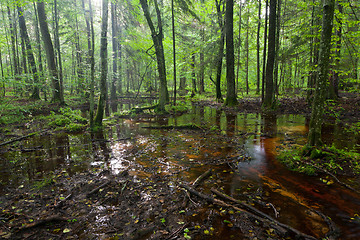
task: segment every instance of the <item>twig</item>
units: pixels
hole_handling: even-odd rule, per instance
[[[188,224],[185,224],[179,228],[169,235],[166,239],[167,240],[172,239],[174,237],[185,228]]]
[[[328,226],[329,227],[329,231],[325,236],[330,240],[332,240],[337,239],[337,238],[339,234],[339,230],[333,221],[327,216],[320,212],[316,210],[313,210],[320,216],[321,216]]]
[[[266,206],[268,206],[272,207],[272,208],[274,211],[275,217],[278,218],[279,214],[279,213],[276,209],[272,203],[267,203]]]

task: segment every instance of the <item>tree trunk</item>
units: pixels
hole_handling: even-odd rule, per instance
[[[334,10],[335,0],[323,0],[323,14],[322,27],[319,58],[318,76],[316,84],[315,91],[314,99],[312,105],[312,110],[309,129],[308,140],[308,145],[313,146],[319,146],[322,144],[321,139],[321,128],[323,120],[323,113],[325,102],[327,90],[327,85],[329,69],[331,42],[332,30],[333,24]]]
[[[117,27],[116,6],[117,2],[111,1],[111,12],[112,32],[112,47],[113,67],[113,71],[111,85],[111,90],[110,97],[111,101],[115,101],[117,97],[116,92],[116,85],[118,77],[117,76],[117,63],[118,59],[117,54],[118,54],[117,45],[118,47],[117,40],[117,36],[118,38],[117,31]]]
[[[260,39],[261,21],[261,10],[262,12],[261,5],[261,0],[259,0],[258,13],[258,18],[257,35],[257,70],[257,81],[256,94],[259,94],[260,90],[260,55]]]
[[[226,65],[227,73],[226,71],[227,89],[227,93],[225,103],[225,105],[230,106],[234,106],[238,104],[236,94],[235,87],[235,83],[234,60],[234,53],[233,30],[233,13],[234,1],[232,0],[226,0],[225,24],[226,36]]]
[[[169,102],[169,95],[167,86],[166,71],[165,58],[163,44],[163,33],[161,17],[160,11],[156,0],[154,2],[157,18],[158,28],[158,32],[156,31],[153,23],[151,18],[147,0],[140,0],[141,5],[146,19],[150,29],[155,49],[156,56],[159,76],[160,81],[159,98],[158,111],[165,111],[165,104]]]
[[[240,59],[241,53],[241,43],[242,45],[241,36],[242,18],[242,3],[240,0],[239,7],[239,31],[238,38],[239,44],[238,53],[237,60],[238,58],[237,64],[238,62],[237,66],[236,81],[236,94],[239,88],[239,75],[241,63],[241,57]]]
[[[261,84],[262,84],[261,91],[261,98],[262,102],[264,102],[265,80],[266,65],[266,61],[267,43],[267,38],[268,20],[268,0],[266,0],[266,2],[265,9],[266,7],[265,14],[265,20],[264,37],[264,41],[263,58],[263,65],[262,69],[263,69],[262,75],[262,79]]]
[[[205,69],[204,54],[204,50],[202,47],[200,51],[200,56],[199,58],[200,62],[199,77],[199,93],[201,94],[205,92],[204,80],[205,76]],[[205,44],[205,30],[203,28],[199,31],[201,31],[201,36],[202,46],[206,45]]]
[[[37,6],[39,21],[40,29],[46,52],[48,66],[52,82],[52,87],[53,95],[52,100],[53,102],[57,102],[61,104],[64,104],[64,100],[60,86],[60,82],[58,76],[57,69],[55,61],[55,55],[54,50],[47,23],[45,10],[45,6],[44,2],[40,1],[38,3],[37,1]]]
[[[191,66],[192,70],[192,90],[193,94],[197,93],[196,75],[195,67],[196,59],[195,53],[193,53],[192,56]]]
[[[39,75],[39,80],[40,78],[39,86],[41,86],[40,90],[44,93],[44,100],[47,101],[47,85],[44,79],[43,63],[42,58],[42,51],[40,37],[39,23],[38,19],[38,15],[35,2],[34,1],[33,6],[35,14],[35,21],[33,25],[35,25],[35,30],[36,40],[37,46],[36,46],[38,53],[38,57]]]
[[[177,89],[176,72],[176,43],[175,32],[174,9],[174,0],[171,0],[171,4],[172,22],[172,31],[173,49],[173,71],[174,89],[174,95],[173,104],[176,105]]]
[[[30,98],[33,99],[40,99],[39,92],[39,78],[36,65],[35,59],[30,42],[30,39],[28,34],[24,16],[22,8],[18,5],[19,24],[21,36],[26,46],[26,53],[28,60],[29,63],[31,67],[31,71],[33,75],[33,80],[32,93]]]
[[[339,2],[339,0],[337,2],[337,7],[339,11],[339,17],[337,17],[338,26],[335,31],[337,38],[335,53],[335,69],[333,69],[333,74],[331,78],[330,85],[329,94],[330,94],[329,98],[335,100],[337,100],[338,96],[339,74],[338,70],[340,65],[341,55],[342,35],[342,21],[343,7]]]
[[[216,8],[217,8],[218,22],[220,28],[221,36],[220,34],[219,45],[219,50],[217,55],[216,64],[216,78],[215,82],[216,88],[216,99],[219,103],[223,101],[221,90],[221,85],[222,65],[224,53],[225,36],[225,32],[222,14],[221,7],[221,1],[215,0]]]
[[[250,11],[250,7],[248,7],[247,18],[247,28],[246,32],[245,47],[246,56],[245,69],[245,83],[246,93],[248,96],[249,92],[249,27]]]
[[[13,72],[15,80],[17,84],[21,84],[20,81],[21,81],[20,76],[20,69],[19,65],[18,56],[16,49],[16,39],[15,41],[16,33],[14,27],[12,18],[11,13],[10,7],[8,6],[7,6],[9,22],[10,36],[11,48],[12,52],[13,68],[14,71]],[[15,89],[16,92],[17,88],[17,86]]]
[[[311,71],[310,69],[307,87],[308,88],[307,93],[307,102],[310,103],[312,102],[316,79],[317,79],[317,75],[316,66],[318,65],[319,55],[319,39],[315,33],[319,31],[319,27],[318,29],[320,19],[319,18],[317,13],[317,9],[315,5],[315,0],[313,0],[312,18],[311,25],[311,36],[315,35],[315,36],[311,38],[310,47],[310,65]]]
[[[275,89],[274,90],[274,94],[279,94],[278,87],[278,83],[279,61],[280,40],[281,21],[281,10],[282,0],[278,0],[277,12],[276,23],[276,33],[275,54],[274,73],[274,85]],[[285,10],[284,8],[284,12],[285,14]]]
[[[57,8],[57,0],[54,0],[54,14],[55,32],[54,30],[55,36],[54,41],[55,45],[56,53],[58,61],[58,73],[60,89],[60,94],[63,99],[64,90],[63,87],[64,86],[63,81],[63,73],[62,62],[60,45],[59,30],[59,26],[58,22],[59,18]]]
[[[94,122],[95,126],[99,126],[98,127],[102,126],[102,122],[105,108],[107,93],[107,80],[106,82],[108,66],[107,59],[107,41],[108,19],[108,0],[103,0],[102,11],[102,19],[101,36],[100,57],[101,65],[100,88],[100,97],[98,102],[97,113]]]
[[[268,49],[268,55],[266,67],[266,78],[265,95],[263,105],[264,108],[271,109],[274,107],[274,87],[273,80],[274,64],[276,52],[275,46],[276,44],[276,16],[277,4],[277,0],[270,0],[269,26]]]
[[[75,40],[76,56],[76,60],[77,66],[76,64],[77,76],[77,84],[76,91],[77,93],[81,93],[81,95],[84,95],[85,93],[85,79],[83,65],[82,52],[80,46],[80,39],[79,32],[80,34],[78,21],[77,14],[75,17],[75,24],[76,30],[74,34]],[[76,9],[77,7],[77,1],[75,0],[74,2]]]

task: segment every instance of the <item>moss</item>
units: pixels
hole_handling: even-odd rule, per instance
[[[304,147],[299,147],[286,150],[283,151],[279,154],[278,159],[287,166],[290,170],[299,172],[304,173],[308,175],[315,175],[319,171],[317,168],[323,169],[330,172],[334,174],[347,175],[356,175],[360,174],[360,161],[359,154],[345,149],[339,149],[334,146],[325,146],[321,148],[318,148],[306,146]]]

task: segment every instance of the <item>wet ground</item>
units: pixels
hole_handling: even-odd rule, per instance
[[[288,171],[275,158],[280,146],[306,143],[308,119],[303,115],[290,114],[264,115],[257,113],[235,114],[231,112],[225,112],[216,107],[193,106],[189,113],[180,116],[127,119],[118,119],[114,125],[95,135],[89,133],[71,134],[46,132],[0,148],[0,194],[1,220],[0,237],[7,239],[209,239],[293,239],[297,234],[286,226],[304,233],[299,238],[323,238],[328,234],[344,239],[360,239],[360,195],[335,183],[329,184],[325,175],[310,177]],[[342,126],[330,124],[324,133],[324,141],[359,151],[360,136],[342,132]],[[205,198],[215,196],[212,188],[243,202],[246,206],[218,197],[229,206]],[[358,178],[341,179],[359,190]],[[193,185],[194,181],[204,173],[208,173],[198,185]],[[193,194],[186,186],[205,196]],[[248,206],[252,206],[260,212],[254,213]],[[287,225],[280,226],[276,221]]]

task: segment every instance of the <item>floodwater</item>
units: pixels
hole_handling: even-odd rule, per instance
[[[315,211],[319,211],[332,219],[342,232],[341,239],[360,239],[360,221],[357,216],[360,212],[360,196],[336,183],[328,185],[319,179],[324,176],[309,177],[289,171],[276,160],[277,148],[287,144],[305,144],[309,121],[302,115],[265,115],[244,113],[228,114],[214,108],[194,106],[190,113],[175,117],[129,120],[119,119],[117,124],[95,135],[86,132],[79,134],[50,134],[32,137],[17,143],[13,148],[2,148],[0,152],[0,194],[6,193],[6,186],[19,186],[25,184],[35,184],[50,175],[55,171],[61,169],[69,175],[91,169],[109,169],[115,173],[127,170],[135,178],[146,178],[152,174],[173,175],[174,182],[180,179],[190,182],[209,169],[214,169],[222,190],[237,199],[247,200],[248,195],[272,205],[279,213],[277,220],[318,238],[324,237],[328,229],[326,224]],[[325,128],[324,139],[326,143],[359,151],[360,137],[342,131],[340,126],[330,125]],[[163,126],[181,126],[192,123],[204,130],[170,129],[151,128]],[[274,210],[268,208],[267,214],[274,216]],[[341,179],[345,181],[356,181],[356,179]]]

